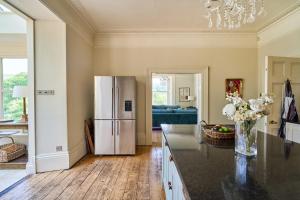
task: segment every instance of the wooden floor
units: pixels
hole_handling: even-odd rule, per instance
[[[82,160],[71,169],[44,173],[34,175],[26,180],[16,187],[1,197],[0,199],[14,199],[18,200],[33,199],[73,199],[99,199],[103,200],[108,199],[112,199],[116,200],[121,199],[132,200],[136,199],[140,200],[144,199],[159,200],[164,199],[164,193],[161,186],[161,147],[157,146],[151,147],[138,147],[136,156],[88,156]]]
[[[161,146],[161,142],[162,132],[161,130],[153,130],[152,133],[152,145],[155,146]]]

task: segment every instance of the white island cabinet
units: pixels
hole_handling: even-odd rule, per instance
[[[297,143],[300,143],[300,124],[298,123],[288,123],[287,121],[286,126],[286,139]]]
[[[162,149],[163,153],[162,160],[162,181],[166,197],[166,200],[187,200],[184,195],[183,185],[177,169],[174,162],[172,155],[171,155],[169,147],[168,147],[165,139],[163,135],[162,140]]]

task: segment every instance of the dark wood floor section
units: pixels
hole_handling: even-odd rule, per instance
[[[28,158],[27,154],[22,156],[21,157],[11,161],[7,163],[0,163],[0,169],[26,169],[26,164],[28,160]]]
[[[161,155],[162,157],[161,147],[156,146],[150,147],[138,147],[136,156],[87,156],[71,169],[44,173],[34,175],[10,191],[0,198],[5,200],[12,199],[20,200],[33,199],[45,199],[49,200],[58,199],[99,199],[103,200],[107,199],[118,200],[142,200],[146,199],[157,200],[165,199],[161,184]]]

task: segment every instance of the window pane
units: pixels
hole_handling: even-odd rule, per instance
[[[152,82],[152,91],[162,91],[167,92],[168,90],[168,80],[167,78],[157,77],[153,77]]]
[[[166,92],[153,92],[152,95],[153,95],[152,98],[152,104],[155,105],[167,105],[168,103],[168,93]]]
[[[12,93],[14,86],[21,85],[27,85],[27,74],[28,69],[27,64],[27,59],[3,59],[3,105],[4,119],[20,119],[23,112],[23,109],[22,98],[16,98],[12,97]]]

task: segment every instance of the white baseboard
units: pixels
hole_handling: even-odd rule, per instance
[[[80,142],[72,148],[69,152],[69,167],[71,167],[78,161],[87,154],[85,140]]]
[[[69,167],[69,153],[66,151],[62,152],[53,153],[45,154],[41,154],[36,156],[36,171],[39,172],[53,171],[55,170],[68,169]]]

